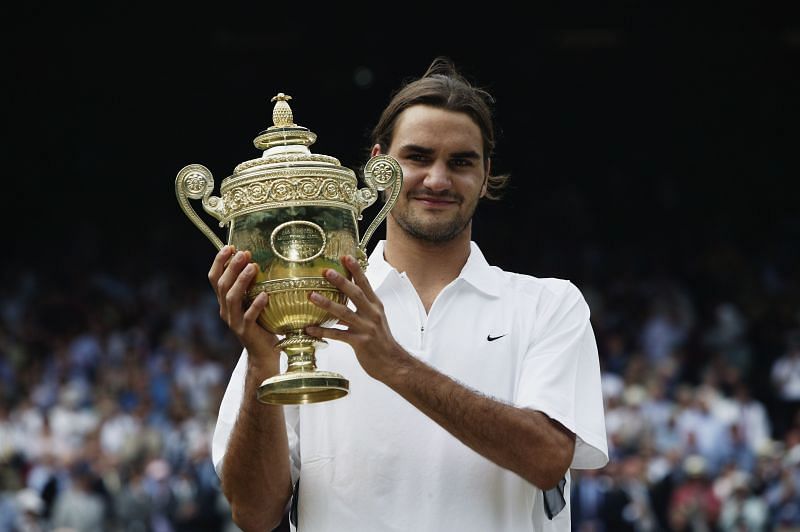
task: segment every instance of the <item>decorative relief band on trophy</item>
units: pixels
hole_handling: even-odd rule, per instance
[[[178,174],[174,185],[180,208],[219,250],[224,243],[202,220],[188,200],[200,200],[204,210],[228,229],[228,243],[240,250],[249,250],[259,271],[247,294],[250,301],[261,292],[269,293],[269,304],[259,317],[259,323],[271,332],[283,336],[278,345],[287,355],[287,371],[263,382],[258,393],[259,401],[275,404],[305,404],[335,399],[347,395],[349,384],[344,376],[317,369],[315,351],[327,342],[304,334],[305,327],[312,325],[329,326],[336,322],[335,318],[307,300],[312,290],[345,305],[348,298],[322,277],[322,270],[331,268],[346,276],[350,274],[339,262],[341,255],[354,255],[366,269],[366,243],[397,201],[402,183],[402,171],[396,160],[384,154],[369,159],[364,169],[365,188],[359,189],[356,174],[333,157],[311,153],[309,148],[316,140],[316,134],[294,123],[288,95],[281,93],[274,97],[273,124],[253,140],[256,149],[264,150],[262,157],[240,163],[231,175],[221,181],[219,197],[213,196],[214,180],[210,171],[202,165],[187,165]],[[359,241],[358,222],[364,209],[372,205],[382,190],[390,191],[385,203]]]

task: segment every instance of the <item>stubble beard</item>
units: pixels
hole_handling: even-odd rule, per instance
[[[452,218],[439,222],[429,222],[416,215],[407,207],[402,210],[393,209],[391,215],[400,228],[411,237],[425,242],[436,243],[449,242],[461,234],[469,225],[477,206],[477,199],[464,213],[458,213]]]

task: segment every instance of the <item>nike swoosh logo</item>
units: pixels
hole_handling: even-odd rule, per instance
[[[506,336],[506,334],[492,337],[490,333],[488,336],[487,334],[487,341],[491,342]]]

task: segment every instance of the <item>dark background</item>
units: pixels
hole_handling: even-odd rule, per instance
[[[180,211],[173,190],[175,173],[187,163],[202,163],[214,172],[217,187],[239,162],[260,156],[251,143],[255,134],[270,125],[271,98],[278,90],[292,95],[296,122],[319,134],[312,151],[337,156],[344,165],[360,170],[366,158],[367,135],[393,90],[404,79],[422,74],[435,55],[449,55],[468,77],[495,95],[499,137],[494,170],[512,173],[512,187],[503,203],[481,207],[474,230],[489,259],[508,269],[589,282],[620,274],[614,269],[662,269],[691,278],[691,256],[717,246],[734,246],[754,257],[775,257],[784,270],[797,264],[792,243],[800,240],[798,158],[800,23],[796,10],[763,3],[658,7],[631,3],[587,8],[572,4],[557,8],[527,7],[527,14],[494,5],[477,8],[398,5],[390,9],[254,3],[215,5],[106,2],[101,6],[37,3],[11,11],[4,20],[6,141],[3,146],[6,233],[12,236],[7,268],[122,268],[136,255],[153,268],[178,267],[202,279],[214,249]]]

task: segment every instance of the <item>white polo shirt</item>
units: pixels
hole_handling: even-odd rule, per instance
[[[318,369],[338,372],[350,380],[350,395],[332,402],[284,407],[291,454],[293,481],[300,477],[298,529],[305,531],[566,531],[570,530],[569,486],[565,491],[568,505],[551,521],[545,515],[542,491],[512,472],[498,466],[466,446],[386,386],[366,375],[348,344],[329,340],[330,346],[317,352]],[[369,260],[367,277],[383,303],[392,334],[409,353],[475,391],[515,406],[540,410],[578,435],[572,468],[585,469],[604,467],[608,458],[598,356],[587,304],[578,289],[570,281],[510,273],[488,265],[475,242],[461,274],[439,293],[428,314],[406,274],[398,272],[383,260],[383,242],[378,243]],[[236,366],[222,402],[213,441],[213,462],[219,471],[239,407],[247,364],[245,351]]]

